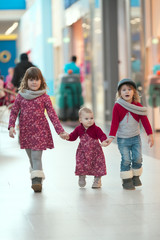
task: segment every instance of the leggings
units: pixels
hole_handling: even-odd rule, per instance
[[[41,149],[40,151],[37,151],[29,149],[25,149],[29,158],[31,166],[33,170],[42,170],[42,153]]]

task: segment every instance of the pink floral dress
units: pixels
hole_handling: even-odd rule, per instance
[[[45,94],[31,100],[24,99],[19,93],[12,107],[9,121],[9,125],[8,128],[13,127],[15,127],[15,122],[17,118],[19,111],[20,111],[19,123],[20,137],[20,146],[22,149],[43,150],[54,148],[54,146],[50,128],[47,120],[45,114],[45,109],[46,109],[49,117],[57,133],[58,134],[62,133],[64,130],[61,125],[57,115],[53,107],[49,96],[45,93]]]
[[[69,136],[69,141],[73,141],[77,139],[77,137],[80,137],[80,141],[76,154],[76,165],[75,174],[78,175],[92,175],[98,177],[105,175],[106,175],[106,167],[104,154],[101,146],[99,142],[99,138],[101,142],[107,139],[106,135],[105,135],[101,129],[94,124],[89,128],[86,130],[83,126],[82,124],[76,128]]]

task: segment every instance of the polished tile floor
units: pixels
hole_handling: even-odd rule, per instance
[[[5,128],[1,128],[0,131],[0,239],[3,240],[101,240],[160,240],[160,151],[159,153],[160,135],[158,132],[155,137],[156,141],[155,147],[152,150],[148,148],[146,136],[142,134],[143,138],[143,174],[141,178],[143,186],[138,188],[134,191],[127,191],[122,189],[119,174],[120,155],[118,151],[116,143],[111,144],[108,148],[104,148],[108,172],[107,176],[103,177],[102,182],[102,188],[97,190],[91,188],[93,177],[87,177],[87,186],[83,189],[79,188],[77,182],[78,178],[74,174],[76,148],[78,144],[78,140],[75,142],[67,142],[59,138],[52,128],[55,145],[55,149],[44,151],[43,156],[43,166],[46,177],[43,184],[43,192],[35,194],[30,187],[29,164],[25,151],[19,149],[17,138],[11,140],[8,136],[8,132]],[[73,129],[65,125],[65,130],[69,132]]]

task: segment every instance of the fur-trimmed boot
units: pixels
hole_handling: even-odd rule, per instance
[[[33,170],[31,173],[32,185],[33,186],[31,186],[35,193],[36,192],[41,192],[42,190],[42,182],[44,178],[45,180],[45,176],[43,171],[41,170]]]
[[[141,186],[142,184],[142,183],[139,177],[141,176],[142,172],[142,168],[138,169],[133,169],[133,176],[132,180],[133,178],[133,183],[135,187]]]
[[[135,186],[133,184],[133,179],[132,181],[133,174],[131,170],[129,171],[124,171],[120,173],[120,175],[122,179],[122,185],[124,189],[129,190],[135,190]]]

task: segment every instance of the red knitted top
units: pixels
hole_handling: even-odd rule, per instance
[[[77,126],[73,132],[69,134],[69,141],[74,141],[79,137],[81,138],[82,135],[86,133],[91,137],[94,139],[100,139],[101,143],[102,142],[107,139],[107,137],[105,133],[100,129],[102,128],[100,128],[94,124],[90,127],[87,129],[86,130],[82,124],[78,125],[80,126]]]
[[[152,134],[152,129],[148,119],[147,116],[141,115],[136,114],[129,111],[120,105],[121,104],[115,103],[114,108],[113,106],[112,118],[111,127],[110,131],[109,136],[116,136],[117,131],[119,126],[119,124],[123,119],[128,112],[130,112],[130,113],[134,119],[138,122],[141,120],[143,126],[147,134],[148,135]],[[141,106],[141,107],[143,106],[139,103],[132,102],[132,104],[136,105],[137,106]]]

